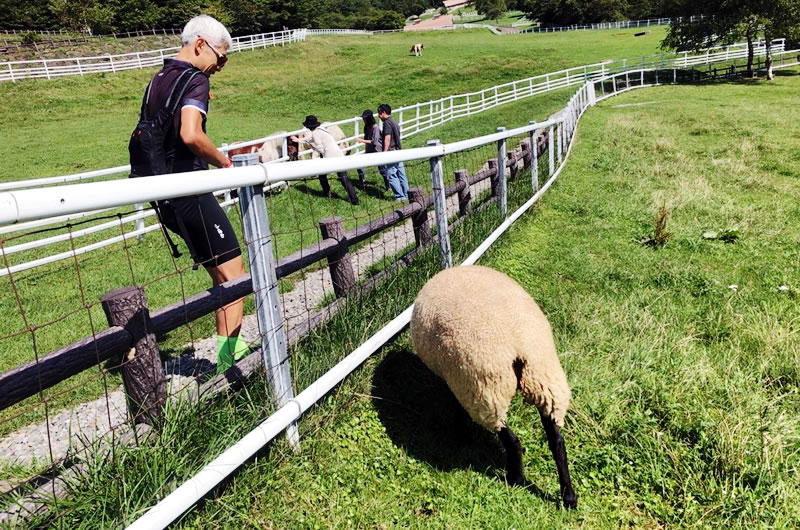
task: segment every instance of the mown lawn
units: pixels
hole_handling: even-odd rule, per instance
[[[526,446],[525,465],[531,486],[511,489],[500,482],[500,445],[476,428],[471,441],[456,440],[442,385],[418,363],[405,336],[397,340],[301,424],[304,448],[299,456],[285,453],[281,442],[245,468],[218,493],[184,518],[183,527],[383,528],[744,527],[797,527],[800,522],[800,485],[796,479],[800,460],[800,339],[798,335],[800,162],[795,112],[786,112],[800,85],[800,76],[779,76],[774,83],[740,83],[646,89],[609,100],[586,114],[566,170],[535,211],[527,215],[481,262],[513,275],[540,303],[552,323],[559,352],[573,390],[573,402],[564,431],[580,505],[574,513],[559,510],[556,475],[535,410],[515,401],[509,422]],[[669,213],[667,229],[673,236],[656,250],[639,242],[653,233],[655,213],[664,205]],[[735,230],[735,242],[703,238],[707,231]]]
[[[385,100],[400,105],[480,88],[519,78],[614,57],[628,57],[657,52],[657,35],[634,38],[632,32],[586,32],[541,36],[535,35],[495,36],[485,30],[426,34],[426,55],[422,59],[407,55],[407,35],[319,37],[290,46],[235,54],[226,69],[211,80],[215,96],[209,121],[209,134],[218,143],[258,137],[280,129],[295,129],[309,112],[326,119],[352,116]],[[124,285],[145,285],[150,308],[156,309],[209,287],[206,273],[189,271],[190,263],[186,255],[173,264],[162,237],[155,231],[128,248],[117,245],[79,257],[13,275],[13,287],[8,277],[0,278],[0,304],[10,312],[0,325],[0,370],[6,370],[107,327],[98,300],[104,293]],[[127,137],[135,121],[143,89],[153,70],[43,81],[0,84],[0,94],[8,103],[0,121],[4,141],[0,143],[0,181],[53,175],[125,164],[127,160]],[[280,257],[319,240],[318,219],[332,215],[345,216],[348,228],[388,213],[393,205],[379,184],[369,186],[358,209],[350,208],[338,183],[332,178],[333,201],[321,199],[316,181],[271,198],[269,206]],[[511,127],[542,119],[563,107],[573,90],[567,89],[495,109],[437,128],[408,140],[407,146],[423,145],[428,138],[437,137],[445,142],[493,132],[499,124]],[[50,415],[67,406],[98,397],[121,382],[118,374],[95,368],[45,392]],[[0,433],[7,433],[26,423],[43,418],[45,412],[38,396],[0,414]],[[176,354],[194,340],[214,334],[213,316],[171,334],[159,346],[164,353]],[[10,256],[10,265],[72,249],[71,241]],[[408,168],[412,184],[428,186],[427,162]],[[121,233],[122,229],[73,240],[78,247]],[[43,235],[6,239],[1,244],[8,247]],[[236,209],[229,212],[235,228],[240,226]],[[68,231],[64,227],[46,236]]]

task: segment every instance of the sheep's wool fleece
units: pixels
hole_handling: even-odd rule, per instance
[[[505,425],[508,407],[519,385],[514,366],[517,361],[521,365],[519,386],[526,401],[531,402],[562,427],[569,404],[570,392],[567,380],[556,353],[550,325],[540,308],[522,287],[505,274],[483,266],[460,266],[441,271],[426,283],[416,299],[411,321],[411,338],[419,357],[432,371],[443,379],[473,420],[491,430],[498,431]]]
[[[281,158],[281,153],[283,142],[283,138],[277,138],[265,142],[257,149],[261,162],[263,163],[275,160]],[[273,135],[285,135],[287,131],[278,131]]]

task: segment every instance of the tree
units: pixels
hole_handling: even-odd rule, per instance
[[[95,0],[90,0],[82,2],[75,2],[71,0],[50,0],[47,7],[57,18],[62,26],[78,31],[87,30],[91,33],[111,32],[114,28],[113,23],[115,12],[114,6],[104,4]]]
[[[52,29],[58,27],[59,22],[49,9],[47,3],[34,0],[0,0],[0,27],[8,29]]]
[[[771,47],[773,39],[779,35],[791,37],[800,34],[800,7],[795,0],[679,0],[678,7],[682,19],[672,23],[661,47],[679,50],[695,50],[720,44],[729,44],[744,37],[748,44],[748,60],[747,71],[752,75],[753,49],[755,41],[763,34],[766,50],[765,64],[768,80],[773,79]],[[701,20],[690,20],[690,16],[704,14]]]
[[[492,19],[496,21],[506,13],[507,9],[505,2],[505,0],[475,0],[474,4],[477,12],[483,15],[488,19]]]

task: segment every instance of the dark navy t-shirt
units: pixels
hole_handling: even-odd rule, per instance
[[[182,172],[208,169],[208,163],[193,154],[183,142],[180,137],[181,116],[181,109],[185,107],[195,108],[203,114],[202,129],[206,131],[206,120],[209,104],[209,78],[201,72],[191,80],[174,116],[172,129],[168,137],[166,149],[168,155],[174,152],[172,172]],[[164,107],[171,90],[179,75],[187,69],[193,67],[190,63],[175,59],[165,59],[163,69],[157,73],[153,79],[147,109],[147,116],[153,118],[160,109]]]

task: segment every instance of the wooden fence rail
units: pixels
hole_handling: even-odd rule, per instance
[[[112,325],[104,330],[0,374],[0,410],[5,409],[41,392],[91,367],[128,353],[136,340],[133,334],[122,326]],[[321,221],[325,226],[322,233],[324,239],[279,260],[276,266],[276,277],[280,279],[326,258],[336,278],[335,289],[337,297],[344,297],[356,287],[356,278],[351,274],[341,273],[342,268],[350,267],[348,248],[374,236],[409,219],[413,221],[417,247],[425,246],[431,240],[430,229],[427,225],[427,211],[433,204],[433,198],[418,188],[411,193],[412,201],[407,205],[388,214],[347,231],[341,228],[331,231],[332,220]],[[215,311],[219,308],[252,293],[251,276],[247,274],[234,280],[211,288],[149,314],[151,333],[158,335],[169,332]],[[498,172],[496,159],[489,160],[488,166],[468,176],[466,170],[456,170],[456,182],[445,190],[446,196],[459,195],[459,215],[467,215],[471,210],[469,187],[486,179],[494,180]],[[531,158],[527,137],[520,144],[519,150],[510,151],[506,163],[513,168],[521,161],[529,165]],[[547,131],[542,131],[537,140],[537,155],[547,148]],[[496,185],[492,185],[492,196],[496,196]],[[313,330],[314,324],[305,328]],[[315,317],[319,323],[323,319]]]

